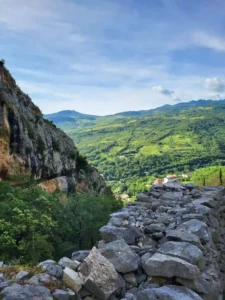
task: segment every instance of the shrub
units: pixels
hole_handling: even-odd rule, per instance
[[[100,239],[99,232],[99,228],[105,225],[111,213],[121,208],[121,202],[117,202],[114,198],[107,196],[97,197],[89,195],[70,195],[66,199],[61,197],[61,194],[49,194],[43,191],[37,186],[29,186],[25,188],[19,188],[11,187],[7,182],[0,182],[0,260],[22,264],[26,264],[35,265],[42,260],[51,258],[58,259],[63,256],[70,255],[73,250],[85,249],[89,249]]]

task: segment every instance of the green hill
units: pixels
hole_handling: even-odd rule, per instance
[[[133,182],[145,176],[163,176],[169,173],[179,173],[185,171],[192,171],[199,168],[215,165],[225,165],[225,100],[220,101],[202,100],[174,105],[167,105],[153,110],[134,112],[127,112],[105,117],[100,117],[84,115],[63,122],[59,119],[56,124],[66,131],[66,132],[75,142],[78,147],[88,158],[92,165],[96,166],[108,181],[127,183]]]

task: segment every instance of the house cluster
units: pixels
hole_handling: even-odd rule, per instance
[[[178,182],[180,181],[177,175],[175,174],[171,174],[167,175],[164,179],[157,178],[157,180],[156,178],[153,184],[160,184],[169,183]],[[186,179],[190,177],[190,173],[184,173],[179,177],[185,178],[186,178]]]

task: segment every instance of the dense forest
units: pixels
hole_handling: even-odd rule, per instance
[[[154,110],[137,112],[131,112],[123,113],[111,116],[101,117],[91,116],[79,114],[78,116],[72,111],[68,111],[48,116],[47,117],[52,120],[68,134],[75,142],[78,147],[87,157],[91,164],[95,166],[113,186],[114,191],[136,193],[135,186],[136,182],[147,176],[149,184],[155,177],[162,177],[170,173],[180,173],[190,171],[209,166],[225,165],[225,105],[224,101],[211,101],[199,100],[172,106],[168,105]]]
[[[23,187],[10,186],[7,182],[0,181],[0,258],[6,263],[35,265],[42,260],[49,258],[58,259],[64,256],[70,256],[73,250],[90,249],[100,239],[99,232],[99,228],[108,222],[109,214],[121,208],[121,203],[110,196],[98,197],[83,195],[70,195],[67,197],[63,194],[58,193],[54,194],[50,194],[41,190],[41,188],[33,184]]]

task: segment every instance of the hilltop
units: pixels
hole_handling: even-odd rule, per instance
[[[174,173],[186,171],[191,171],[202,167],[225,164],[225,100],[218,101],[206,100],[199,100],[173,105],[166,105],[153,110],[134,112],[126,112],[108,116],[91,118],[90,116],[75,119],[75,122],[58,122],[57,125],[63,129],[75,142],[87,157],[91,164],[98,168],[99,172],[104,174],[105,179],[112,182],[121,182],[124,186],[124,191],[129,191],[128,185],[145,176],[163,176],[169,173]]]

